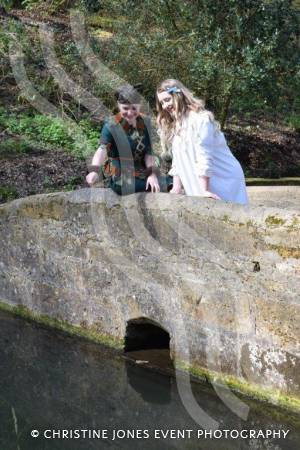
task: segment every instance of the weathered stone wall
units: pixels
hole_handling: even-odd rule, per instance
[[[300,196],[298,187],[280,191],[275,189],[258,188],[250,190],[251,206],[247,207],[204,199],[164,194],[155,195],[141,194],[120,198],[108,190],[94,189],[29,197],[0,207],[1,236],[0,297],[2,303],[14,306],[24,305],[34,315],[51,317],[99,333],[117,345],[123,342],[127,320],[145,317],[158,323],[170,333],[172,354],[177,359],[198,368],[224,375],[236,386],[272,390],[274,395],[285,395],[296,401],[300,399],[300,308],[300,217],[297,200]]]

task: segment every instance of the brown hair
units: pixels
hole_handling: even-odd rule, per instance
[[[114,95],[117,102],[123,104],[140,104],[142,101],[140,94],[137,91],[135,87],[128,84],[127,85],[123,85],[118,88],[115,92]]]

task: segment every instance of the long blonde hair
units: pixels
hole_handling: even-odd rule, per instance
[[[179,81],[175,79],[166,79],[157,87],[156,94],[156,107],[158,112],[157,121],[158,128],[163,148],[166,149],[166,147],[173,139],[176,134],[180,131],[184,118],[187,117],[190,111],[207,113],[210,119],[218,130],[219,126],[217,121],[215,121],[213,113],[207,110],[206,110],[204,101],[194,96],[191,91],[187,88]],[[167,111],[163,109],[161,104],[158,99],[158,93],[166,91],[173,88],[173,92],[170,92],[173,98],[174,112],[174,116],[170,115]]]

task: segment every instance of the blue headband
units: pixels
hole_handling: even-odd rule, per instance
[[[166,88],[166,92],[171,94],[176,93],[181,93],[181,89],[175,86],[173,87],[171,87],[167,89]]]

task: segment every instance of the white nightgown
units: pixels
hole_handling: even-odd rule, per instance
[[[207,112],[200,112],[198,113],[191,111],[183,123],[180,132],[173,138],[172,145],[172,167],[169,174],[179,176],[186,194],[190,196],[200,196],[204,194],[200,183],[199,176],[205,176],[209,177],[209,190],[218,195],[221,199],[242,204],[248,204],[248,199],[243,171],[239,163],[230,150],[227,144],[223,133],[217,129],[211,120]]]

